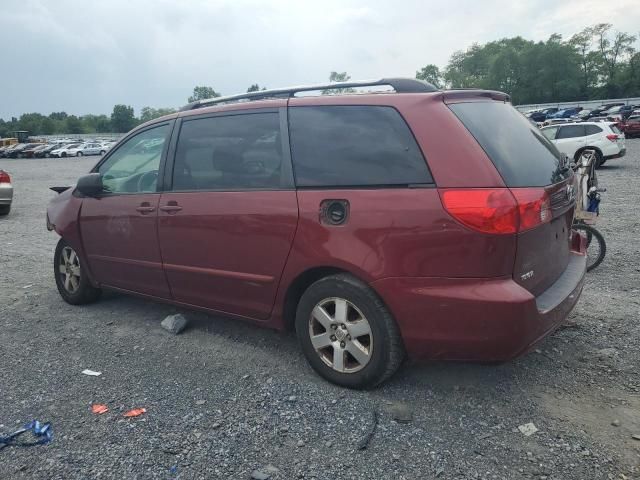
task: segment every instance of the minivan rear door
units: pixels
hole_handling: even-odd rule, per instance
[[[170,164],[167,170],[166,186],[159,203],[158,230],[164,269],[174,299],[182,303],[262,320],[268,319],[274,304],[280,278],[290,250],[298,220],[298,207],[291,169],[286,126],[286,108],[257,109],[191,116],[182,119]]]
[[[542,194],[547,199],[551,212],[542,223],[533,228],[517,233],[517,250],[513,273],[514,280],[535,295],[539,295],[558,279],[569,263],[571,231],[575,205],[575,182],[573,174],[563,154],[535,127],[525,117],[506,102],[479,100],[466,100],[449,103],[449,107],[480,144],[502,177],[506,186],[515,194],[529,193]]]

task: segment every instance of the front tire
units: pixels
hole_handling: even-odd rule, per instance
[[[11,205],[3,205],[1,206],[0,207],[0,216],[5,216],[9,214],[11,209]]]
[[[296,315],[296,332],[304,354],[314,370],[326,380],[345,387],[359,389],[375,387],[389,378],[399,367],[405,356],[404,347],[397,324],[383,302],[370,287],[348,274],[337,274],[318,280],[305,291],[298,305]]]
[[[97,300],[101,294],[101,290],[92,286],[81,266],[80,259],[76,252],[61,238],[56,247],[54,258],[54,274],[57,287],[60,294],[65,302],[73,305],[77,305],[91,303]]]
[[[76,156],[79,157],[83,156],[83,153],[81,152],[77,152]]]
[[[102,156],[105,154],[105,150],[101,150],[100,153],[101,157]]]

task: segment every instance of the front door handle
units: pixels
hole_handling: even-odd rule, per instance
[[[151,206],[152,205],[148,202],[144,202],[139,205],[141,206],[136,207],[136,210],[142,214],[150,213],[154,211],[155,211],[155,207]]]
[[[182,208],[182,207],[178,205],[176,201],[169,201],[166,206],[162,206],[161,205],[160,210],[168,213],[175,213],[183,209]]]

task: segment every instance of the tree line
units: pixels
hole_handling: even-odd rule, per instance
[[[430,63],[416,73],[416,77],[446,88],[478,88],[498,90],[510,94],[514,104],[546,103],[640,96],[640,52],[635,48],[636,36],[625,32],[614,31],[612,24],[602,23],[584,29],[566,40],[559,34],[552,34],[547,41],[532,42],[521,37],[507,38],[482,44],[474,44],[466,50],[454,52],[443,70]]]
[[[466,50],[454,52],[443,70],[431,63],[416,72],[416,78],[428,81],[440,88],[479,88],[497,90],[510,94],[513,104],[545,103],[640,96],[640,52],[635,48],[636,36],[625,32],[614,31],[612,24],[601,23],[584,29],[566,40],[559,34],[552,34],[547,41],[534,42],[521,37],[507,38],[482,44],[474,44]],[[172,108],[143,107],[137,117],[131,105],[114,105],[111,115],[69,115],[65,112],[54,112],[47,116],[37,113],[28,113],[6,121],[0,118],[0,136],[7,137],[17,130],[27,130],[33,135],[110,133],[124,133],[139,124],[176,111]],[[219,97],[219,93],[209,86],[196,86],[187,100],[189,103],[203,99]],[[330,82],[347,81],[351,77],[345,72],[330,72]],[[251,84],[247,92],[265,90],[259,84]],[[334,89],[323,93],[348,93],[352,89]]]

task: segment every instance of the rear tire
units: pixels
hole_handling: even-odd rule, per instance
[[[54,257],[54,274],[57,288],[64,301],[73,305],[88,304],[96,301],[101,296],[101,290],[92,286],[87,277],[86,272],[82,269],[79,256],[63,239],[60,239],[56,247]]]
[[[3,205],[1,206],[0,207],[0,216],[5,216],[9,214],[11,209],[11,205]]]
[[[315,282],[304,292],[297,308],[295,323],[297,335],[303,351],[312,368],[325,379],[341,386],[357,389],[372,388],[387,380],[399,367],[406,355],[398,326],[383,302],[372,289],[364,283],[348,274],[339,274],[323,278]]]
[[[572,229],[584,233],[587,239],[587,271],[591,271],[601,264],[606,254],[606,243],[601,233],[593,227],[585,224],[579,223],[581,224],[574,224]]]
[[[105,154],[105,150],[101,150],[100,153],[101,157],[102,156]]]

